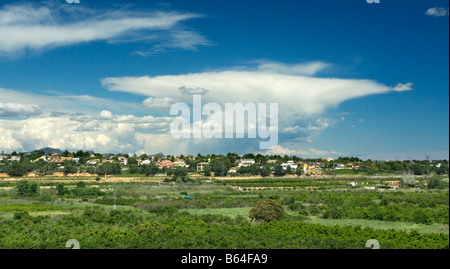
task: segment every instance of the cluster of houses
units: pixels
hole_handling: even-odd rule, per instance
[[[311,170],[323,168],[325,165],[324,163],[316,162],[301,162],[287,161],[286,163],[282,163],[280,164],[281,166],[284,170],[288,170],[288,166],[293,171],[295,171],[299,167],[304,170],[305,174],[307,170]],[[239,159],[241,160],[237,160],[234,167],[231,167],[228,173],[231,174],[237,173],[238,169],[242,167],[248,167],[256,164],[255,160],[253,159]],[[208,162],[201,162],[197,164],[197,171],[203,171],[205,166],[209,164]],[[268,160],[267,163],[270,164],[276,164],[278,160]]]
[[[180,159],[175,159],[174,161],[166,160],[162,160],[158,162],[156,162],[156,165],[161,169],[163,169],[165,167],[169,168],[176,167],[184,167],[184,168],[188,167],[188,166],[184,160]],[[146,161],[141,162],[141,164],[145,164],[143,162],[147,161],[149,160],[144,160]],[[150,164],[150,161],[149,162]]]
[[[160,158],[154,157],[149,157],[148,159],[144,159],[136,158],[137,164],[140,165],[147,165],[153,162],[159,167],[161,168],[165,167],[169,168],[179,166],[183,167],[187,167],[187,166],[184,160],[178,158],[173,161],[168,160],[164,157]],[[50,163],[55,163],[60,166],[66,161],[72,161],[78,163],[80,160],[80,158],[74,157],[72,153],[65,156],[55,153],[52,154],[44,155],[32,161],[33,162],[37,162],[41,160]],[[86,162],[87,165],[91,165],[95,166],[110,162],[110,163],[116,161],[111,157],[115,156],[103,156],[103,158],[98,158],[98,155],[91,154]],[[0,161],[19,162],[22,157],[14,155],[10,155],[0,154]],[[121,165],[126,166],[128,165],[128,158],[120,155],[116,156],[117,160]]]
[[[165,168],[182,167],[186,168],[189,167],[186,163],[184,159],[182,159],[178,156],[169,158],[157,155],[142,159],[136,157],[137,165],[147,165],[154,162],[160,169]],[[285,170],[291,169],[291,170],[296,171],[299,167],[306,173],[307,171],[318,170],[325,167],[324,162],[295,162],[291,160],[281,164],[281,167]],[[116,156],[112,155],[106,155],[102,158],[98,158],[99,155],[91,154],[86,164],[94,166],[109,162],[118,161],[121,165],[126,166],[128,165],[128,160],[127,155],[120,155]],[[60,166],[66,161],[73,161],[77,163],[81,160],[75,157],[71,153],[66,156],[62,156],[56,153],[44,155],[33,161],[34,162],[40,161],[40,160],[51,163],[55,163]],[[240,159],[229,169],[228,173],[232,174],[237,172],[241,167],[248,167],[256,164],[255,159]],[[357,169],[360,167],[351,163],[346,164],[334,164],[333,169]],[[12,162],[16,161],[20,161],[20,156],[13,156],[1,154],[0,157],[0,161],[7,160]],[[201,162],[197,163],[196,172],[203,172],[205,168],[211,161],[209,158],[207,162]],[[267,164],[276,164],[278,160],[268,160]],[[326,161],[333,161],[333,158],[327,158]]]
[[[281,165],[284,170],[287,170],[289,166],[291,168],[289,169],[295,170],[299,167],[303,170],[305,171],[310,170],[319,169],[325,167],[325,164],[321,162],[302,162],[296,163],[293,161],[287,161],[286,163],[282,163]]]
[[[7,160],[12,162],[16,161],[20,161],[21,159],[21,157],[19,156],[13,156],[3,155],[4,154],[0,155],[0,161]]]
[[[44,155],[31,162],[37,162],[41,160],[51,163],[55,163],[59,165],[60,165],[66,160],[78,162],[80,158],[73,158],[73,155],[69,157],[63,157],[56,153],[49,155]],[[0,161],[20,162],[21,160],[21,156],[15,155],[9,155],[1,154],[0,157]]]
[[[33,161],[33,162],[37,162],[40,160],[51,163],[55,163],[58,165],[62,165],[64,161],[73,161],[77,163],[78,163],[80,159],[78,158],[74,158],[72,154],[72,156],[64,157],[56,153],[50,155],[49,156],[45,155],[42,156]]]
[[[334,169],[359,169],[359,166],[352,163],[347,163],[349,164],[334,164]]]

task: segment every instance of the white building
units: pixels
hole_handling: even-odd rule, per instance
[[[244,159],[240,160],[240,161],[238,165],[238,167],[242,167],[243,166],[245,167],[250,166],[255,164],[255,161],[252,159]]]
[[[99,161],[98,159],[92,159],[94,160],[89,160],[85,163],[88,165],[97,165]]]
[[[233,173],[233,174],[237,173],[237,168],[235,167],[231,167],[233,168],[229,168],[231,169],[227,172],[229,173]]]
[[[38,162],[40,160],[44,160],[42,161],[48,162],[46,155],[44,155],[40,157],[33,161],[34,162]]]
[[[174,166],[185,167],[186,167],[186,164],[184,160],[175,160],[173,163]]]
[[[197,164],[197,171],[204,171],[205,166],[209,164],[208,162],[201,162]]]
[[[346,166],[342,164],[335,164],[334,167],[334,169],[346,169]]]
[[[293,170],[296,170],[298,166],[298,164],[295,164],[294,161],[289,161],[286,163],[282,163],[281,165],[284,170],[287,170],[287,167],[289,167]]]
[[[118,157],[118,162],[119,160],[120,164],[126,166],[128,161],[129,160],[125,157]]]

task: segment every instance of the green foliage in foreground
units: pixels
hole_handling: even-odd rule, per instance
[[[384,192],[335,188],[324,191],[310,191],[299,189],[279,189],[240,191],[228,185],[198,181],[183,183],[176,182],[162,183],[127,183],[117,184],[117,192],[112,192],[112,183],[93,183],[102,187],[95,187],[89,182],[76,183],[50,183],[57,188],[39,190],[36,196],[17,196],[17,188],[0,192],[0,248],[65,248],[65,242],[70,239],[77,239],[84,249],[110,248],[169,249],[191,248],[198,249],[244,249],[315,248],[319,249],[340,248],[365,248],[366,240],[377,239],[382,249],[405,248],[423,248],[440,249],[449,247],[449,234],[439,229],[433,230],[432,226],[448,224],[449,193],[447,188],[434,190],[388,191]],[[257,203],[268,199],[274,200],[282,204],[287,212],[279,219],[268,222],[250,221],[245,217]],[[386,226],[382,229],[375,225],[363,228],[351,220],[381,223],[388,221],[399,223],[408,223],[408,228],[397,227],[388,231],[392,226]],[[414,223],[429,224],[430,230],[421,234],[416,231],[404,231],[415,229]],[[279,179],[258,179],[259,184],[278,184]],[[320,220],[313,224],[306,219]],[[112,210],[113,203],[118,206],[118,210]],[[288,178],[282,182],[292,184]],[[324,181],[323,184],[330,184],[334,181]],[[208,212],[200,215],[196,211]],[[307,180],[308,185],[315,183]],[[188,199],[185,195],[194,196]]]
[[[242,217],[233,219],[219,215],[211,215],[195,216],[185,213],[179,214],[143,215],[133,211],[108,211],[97,208],[87,208],[81,213],[50,218],[41,216],[33,217],[25,213],[16,214],[13,219],[0,221],[0,248],[8,248],[64,249],[66,240],[75,239],[79,241],[82,249],[122,249],[131,248],[154,249],[158,248],[167,249],[202,249],[206,248],[211,249],[303,249],[307,248],[316,249],[332,249],[336,248],[359,249],[365,248],[366,241],[373,238],[378,240],[382,249],[398,248],[403,249],[417,248],[444,249],[449,249],[449,234],[421,234],[415,231],[409,232],[389,230],[375,230],[370,228],[329,226],[299,222],[281,221],[272,221],[257,225],[252,225]]]

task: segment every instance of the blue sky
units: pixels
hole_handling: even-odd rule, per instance
[[[79,4],[69,4],[64,0],[47,1],[1,1],[0,6],[0,151],[28,151],[47,146],[72,150],[94,150],[100,152],[136,152],[176,154],[256,152],[296,155],[303,157],[356,156],[366,159],[421,159],[428,155],[435,159],[448,159],[449,149],[449,40],[448,1],[386,1],[370,4],[363,0],[341,1],[322,0],[314,1],[97,1],[81,0]],[[168,130],[172,118],[169,114],[170,105],[177,101],[189,102],[190,98],[180,93],[179,87],[209,89],[203,100],[222,104],[226,102],[277,102],[279,106],[279,139],[277,148],[265,151],[258,149],[258,139],[173,139]]]

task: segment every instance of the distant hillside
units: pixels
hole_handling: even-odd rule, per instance
[[[57,154],[62,155],[64,151],[60,150],[61,149],[56,149],[48,147],[45,148],[43,148],[35,151],[43,151],[45,155],[57,153]],[[165,157],[167,156],[161,152],[147,156],[152,157],[158,156]],[[105,154],[101,154],[105,157],[113,156],[116,154],[112,153],[103,153]],[[91,154],[95,153],[94,151],[90,150],[88,151],[84,151]],[[30,154],[34,152],[26,152]],[[73,152],[78,152],[76,151],[75,151]],[[70,152],[72,152],[71,150]]]
[[[46,155],[50,153],[51,154],[56,153],[60,155],[64,152],[59,149],[56,149],[47,147],[45,148],[44,148],[36,151],[43,151],[45,154]]]
[[[151,155],[147,155],[150,157],[153,157],[158,156],[165,157],[165,155],[161,152],[159,152],[159,153]]]

